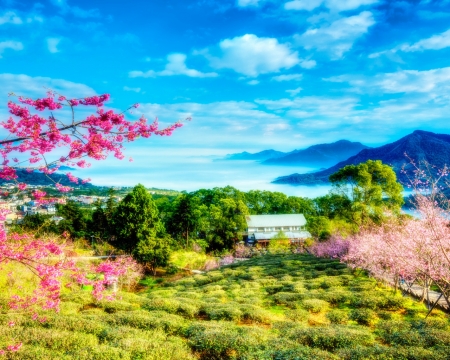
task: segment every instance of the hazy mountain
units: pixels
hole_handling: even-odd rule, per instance
[[[17,172],[18,177],[17,180],[18,182],[25,183],[32,185],[54,185],[54,182],[49,179],[46,175],[38,171],[29,172],[23,169],[18,169]],[[69,181],[68,177],[64,174],[61,174],[57,172],[48,176],[53,180],[60,183],[61,185],[68,186],[84,187],[84,188],[94,186],[89,183],[81,184],[82,179],[78,178],[79,180],[79,184],[75,184]],[[13,183],[13,181],[9,180],[0,179],[0,184],[9,183]]]
[[[417,130],[412,133],[394,142],[376,148],[364,149],[357,154],[325,170],[306,174],[293,174],[275,179],[273,183],[300,185],[310,185],[323,183],[327,183],[330,175],[346,165],[357,164],[370,160],[382,160],[383,163],[393,166],[399,180],[404,183],[408,183],[408,177],[400,171],[405,164],[410,176],[412,176],[412,166],[408,165],[410,161],[405,154],[406,154],[417,163],[423,161],[433,165],[438,169],[442,168],[446,165],[450,165],[450,135],[446,134],[437,134],[421,130]]]
[[[270,149],[271,150],[265,150],[257,153],[253,153],[245,152],[233,154],[227,154],[223,160],[250,160],[263,161],[271,158],[275,158],[286,155],[287,153],[282,152]]]
[[[302,150],[296,150],[284,156],[269,159],[263,162],[263,164],[280,165],[313,165],[324,167],[331,166],[352,156],[358,154],[361,150],[370,148],[358,142],[353,142],[346,140],[339,140],[339,141],[332,143],[314,145]]]

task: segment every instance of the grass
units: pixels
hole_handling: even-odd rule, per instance
[[[64,293],[60,314],[47,314],[48,321],[44,323],[33,321],[27,316],[10,312],[0,314],[0,346],[15,342],[24,342],[21,351],[10,355],[11,359],[203,359],[282,360],[313,359],[448,359],[450,352],[450,324],[448,315],[436,310],[426,319],[427,310],[423,304],[398,294],[362,273],[355,273],[333,260],[319,259],[303,254],[291,255],[268,255],[224,267],[204,274],[187,277],[171,282],[149,282],[146,291],[138,294],[122,293],[121,299],[113,302],[93,302],[86,292],[76,291]],[[13,327],[5,325],[12,320],[17,324]]]

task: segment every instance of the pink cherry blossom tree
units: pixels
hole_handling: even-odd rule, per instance
[[[88,159],[102,160],[111,154],[118,159],[123,159],[124,144],[140,138],[148,138],[152,135],[168,136],[183,124],[177,122],[164,129],[159,129],[157,120],[149,124],[143,116],[137,121],[125,120],[125,113],[105,109],[104,105],[111,97],[107,94],[76,99],[70,99],[49,90],[46,97],[41,99],[17,98],[8,102],[10,118],[0,124],[7,134],[0,144],[0,155],[1,161],[0,178],[16,182],[18,191],[25,191],[28,185],[18,181],[18,168],[30,171],[37,170],[47,175],[54,173],[63,164],[80,168],[89,166]],[[13,295],[9,304],[11,309],[29,312],[35,320],[45,321],[38,314],[39,309],[59,311],[60,296],[62,287],[77,284],[92,285],[94,299],[113,298],[113,293],[105,294],[105,288],[137,265],[131,258],[120,258],[115,261],[109,260],[89,269],[80,269],[74,259],[66,257],[68,245],[56,239],[36,239],[31,235],[8,234],[4,226],[7,211],[0,210],[0,271],[6,271],[8,264],[13,263],[22,266],[32,272],[38,280],[38,285],[30,293]],[[36,189],[32,194],[36,201],[44,204],[46,193]],[[17,343],[0,350],[0,354],[19,350],[23,344]],[[70,187],[55,182],[55,187],[62,192],[71,191]],[[66,175],[71,182],[78,183],[78,179],[70,173]],[[85,276],[88,272],[100,275],[93,277]],[[139,105],[135,104],[126,110],[136,109]],[[63,283],[65,278],[71,278],[70,283]],[[79,119],[78,113],[86,114]],[[9,273],[9,278],[16,275]]]

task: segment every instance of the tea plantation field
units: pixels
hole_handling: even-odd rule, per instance
[[[12,359],[174,359],[178,360],[197,359],[211,360],[218,359],[274,359],[279,360],[312,359],[450,359],[450,322],[447,315],[435,309],[426,320],[427,310],[423,304],[399,294],[361,273],[354,273],[343,264],[333,260],[319,259],[304,254],[294,255],[268,255],[231,265],[221,269],[167,283],[138,294],[122,293],[119,301],[94,303],[86,292],[78,291],[65,294],[60,314],[47,314],[47,322],[32,321],[29,317],[12,313],[1,313],[0,346],[10,343],[12,338],[16,342],[23,342],[23,347],[19,352],[7,355]],[[6,325],[12,321],[14,326]]]

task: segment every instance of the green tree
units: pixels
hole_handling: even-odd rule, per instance
[[[248,208],[242,200],[235,200],[231,198],[225,198],[220,200],[215,204],[209,205],[207,216],[209,228],[205,238],[208,242],[208,250],[216,250],[231,249],[237,240],[241,237],[240,233],[246,229],[246,222],[245,217],[248,213]]]
[[[94,205],[95,209],[92,214],[92,223],[91,230],[94,235],[102,239],[110,239],[113,234],[113,218],[115,211],[117,207],[116,200],[114,196],[115,192],[111,187],[108,191],[108,197],[105,205],[101,201],[97,201]]]
[[[91,224],[92,214],[91,209],[82,209],[80,205],[73,201],[69,200],[64,204],[57,204],[57,215],[58,215],[64,218],[64,220],[61,220],[58,225],[59,232],[62,233],[65,231],[69,232],[73,237],[78,238],[82,238],[86,237],[89,230]]]
[[[291,245],[289,239],[283,231],[279,231],[269,242],[268,248],[269,252],[274,253],[284,253],[288,251],[290,249]]]
[[[397,180],[396,175],[392,168],[378,160],[368,160],[367,162],[356,165],[349,165],[344,167],[329,177],[334,187],[335,193],[345,197],[351,201],[351,207],[349,216],[350,220],[359,225],[365,224],[369,221],[373,221],[377,223],[381,222],[385,211],[389,210],[395,213],[399,213],[402,205],[403,205],[402,186]]]
[[[327,217],[323,216],[312,216],[307,220],[306,228],[311,235],[315,238],[319,239],[320,241],[324,241],[328,239],[331,235],[332,230],[330,221]]]
[[[171,250],[171,240],[168,236],[156,238],[154,237],[148,237],[141,239],[138,243],[136,247],[133,251],[133,257],[138,261],[143,264],[156,276],[156,268],[166,266],[170,258]]]
[[[189,245],[189,236],[194,233],[199,225],[200,218],[202,214],[199,205],[199,199],[190,194],[181,194],[174,201],[171,215],[167,222],[167,230],[173,237],[185,239],[186,249]]]
[[[348,212],[351,208],[352,201],[346,196],[339,194],[331,193],[324,196],[318,197],[313,200],[316,207],[317,214],[320,216],[324,216],[330,219],[339,218],[345,218],[348,214]]]
[[[158,237],[164,230],[158,216],[158,210],[151,196],[143,185],[139,184],[119,203],[115,212],[112,220],[114,227],[115,238],[111,239],[112,245],[129,253],[133,253],[140,241]]]

